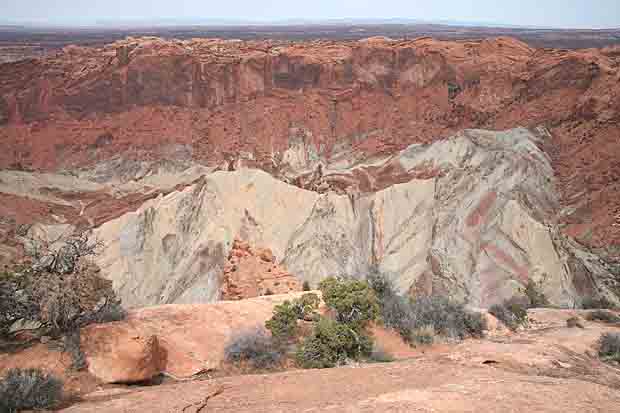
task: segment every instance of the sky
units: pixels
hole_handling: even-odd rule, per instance
[[[263,21],[278,21],[292,19],[322,20],[326,19],[397,18],[416,19],[429,21],[446,20],[462,22],[482,22],[490,24],[501,24],[569,28],[620,28],[620,0],[403,0],[214,0],[0,0],[0,22],[23,22],[83,24],[90,24],[100,21],[116,21],[133,20],[148,21],[164,19],[221,19]]]

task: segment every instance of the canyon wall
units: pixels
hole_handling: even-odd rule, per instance
[[[521,126],[530,127],[547,126],[552,137],[543,144],[558,178],[558,188],[567,212],[565,232],[587,244],[620,256],[620,169],[617,155],[620,114],[619,49],[565,51],[533,48],[510,38],[451,42],[423,38],[404,42],[379,37],[355,42],[314,41],[305,43],[207,40],[168,41],[156,38],[127,39],[101,48],[67,47],[53,57],[1,65],[0,75],[0,137],[7,150],[0,152],[0,167],[53,170],[87,167],[119,155],[134,159],[168,159],[180,148],[194,161],[209,165],[245,163],[287,179],[320,163],[349,162],[399,151],[414,143],[431,143],[469,127],[500,130]]]
[[[511,38],[476,41],[398,40],[375,38],[352,42],[227,41],[214,39],[164,40],[157,38],[129,38],[100,48],[67,47],[53,56],[0,65],[0,169],[0,211],[9,218],[0,220],[1,258],[17,254],[10,223],[37,220],[92,229],[109,244],[99,263],[129,306],[212,301],[220,297],[226,281],[223,276],[236,237],[258,248],[270,248],[283,271],[314,284],[327,275],[363,276],[372,270],[388,274],[402,292],[447,293],[484,307],[515,292],[531,279],[541,283],[557,305],[576,305],[583,296],[614,293],[620,274],[620,48],[569,51],[533,48]]]
[[[451,138],[428,145],[412,145],[388,161],[398,162],[404,171],[416,171],[422,164],[438,171],[436,176],[395,184],[372,194],[327,192],[320,194],[284,183],[259,170],[220,171],[205,176],[204,180],[185,189],[147,202],[137,210],[102,225],[94,234],[108,246],[97,262],[114,284],[127,306],[142,306],[169,303],[210,302],[220,297],[224,268],[237,236],[253,244],[270,246],[277,261],[298,278],[316,286],[321,279],[332,276],[365,278],[369,273],[377,271],[388,276],[402,293],[448,295],[476,306],[486,307],[521,292],[530,280],[539,285],[554,304],[571,307],[580,305],[582,297],[601,294],[614,299],[606,282],[614,279],[608,267],[574,272],[575,264],[584,265],[576,255],[581,251],[562,236],[556,221],[558,201],[554,194],[555,181],[549,159],[537,146],[550,135],[523,129],[502,132],[467,130]]]

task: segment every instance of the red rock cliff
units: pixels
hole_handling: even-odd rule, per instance
[[[464,128],[502,129],[517,126],[546,126],[553,132],[545,147],[552,160],[566,204],[575,208],[568,230],[597,246],[620,243],[620,165],[618,160],[620,123],[619,49],[569,51],[532,49],[523,43],[507,38],[479,41],[445,42],[424,38],[411,41],[396,41],[380,38],[356,42],[319,41],[306,43],[250,42],[212,40],[166,41],[154,37],[120,41],[99,49],[68,47],[52,58],[0,65],[0,138],[7,149],[0,152],[0,167],[31,167],[49,170],[86,165],[116,155],[163,158],[162,148],[178,144],[189,146],[196,161],[219,161],[243,152],[258,166],[269,171],[282,166],[282,151],[301,143],[312,149],[314,156],[327,161],[345,149],[368,154],[392,152],[415,142],[430,142]]]

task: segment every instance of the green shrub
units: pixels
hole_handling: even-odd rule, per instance
[[[313,317],[320,304],[320,299],[318,295],[313,293],[303,294],[299,299],[296,299],[292,302],[295,308],[297,315],[298,319],[303,320],[308,319]]]
[[[11,326],[20,320],[38,323],[42,334],[58,337],[89,324],[123,320],[126,314],[115,294],[110,281],[100,276],[100,271],[93,263],[84,260],[74,248],[82,242],[70,237],[66,242],[62,256],[55,256],[61,252],[56,252],[45,255],[33,264],[24,263],[15,267],[0,279],[0,335],[8,337]]]
[[[534,281],[530,279],[527,284],[524,293],[528,297],[529,303],[529,307],[534,308],[542,308],[549,307],[550,303],[545,295],[542,291],[542,286]]]
[[[620,362],[620,333],[604,333],[599,340],[599,355],[603,360],[607,361],[611,361]]]
[[[311,319],[316,316],[315,312],[320,304],[320,298],[314,293],[303,294],[299,299],[295,299],[291,301],[288,300],[274,308],[272,318],[265,323],[266,328],[270,331],[274,340],[281,345],[288,343],[295,338],[298,332],[297,320]]]
[[[591,321],[599,321],[607,323],[620,323],[620,317],[610,311],[606,310],[595,310],[587,315],[587,319]]]
[[[270,331],[273,338],[276,343],[283,345],[292,340],[297,335],[297,323],[299,311],[298,307],[290,301],[288,300],[274,308],[272,318],[265,323],[266,328]]]
[[[55,407],[62,398],[62,391],[63,383],[58,379],[51,375],[46,374],[38,369],[10,369],[3,380],[0,381],[0,399],[4,404],[5,411],[10,412],[14,412],[23,410],[42,409],[51,409]]]
[[[516,330],[520,325],[526,325],[528,321],[527,306],[522,303],[514,297],[505,301],[501,304],[497,304],[490,307],[489,312],[502,322],[509,328],[512,330]]]
[[[357,359],[370,355],[373,345],[372,340],[366,331],[369,322],[376,319],[378,312],[378,304],[373,291],[365,281],[347,280],[329,278],[320,283],[319,288],[323,294],[323,298],[327,306],[334,311],[335,320],[323,317],[318,317],[318,321],[311,333],[297,349],[297,361],[300,366],[306,368],[328,368],[343,364],[349,359]],[[307,319],[314,312],[320,302],[318,296],[314,294],[306,294],[293,304],[298,308],[297,317]]]
[[[357,332],[353,329],[345,324],[325,317],[321,317],[315,327],[311,335],[307,337],[299,347],[297,351],[297,363],[304,368],[329,368],[344,364],[349,359],[358,359],[362,357],[370,355],[372,348],[372,340],[367,335]]]
[[[436,334],[435,330],[433,326],[429,325],[430,326],[424,326],[416,328],[411,332],[410,339],[409,337],[410,342],[422,345],[432,345],[435,341]]]
[[[253,330],[242,332],[232,338],[227,345],[225,349],[225,356],[227,361],[234,364],[248,363],[253,369],[271,369],[280,365],[283,357],[281,350],[268,335],[261,329]]]
[[[482,313],[466,311],[464,315],[464,320],[465,330],[468,335],[475,338],[484,338],[484,333],[488,328],[487,321],[485,317]]]
[[[82,350],[81,345],[81,335],[80,330],[75,330],[65,336],[64,341],[64,351],[70,355],[72,361],[71,365],[71,369],[77,371],[84,370],[87,366],[86,356]]]
[[[618,307],[605,297],[593,298],[595,297],[589,297],[583,299],[582,306],[583,309],[612,309],[612,310]]]
[[[304,281],[302,285],[302,291],[306,292],[307,291],[311,291],[311,289],[310,285],[308,281]]]
[[[321,291],[326,305],[335,311],[337,321],[346,324],[356,330],[363,330],[369,322],[376,319],[379,312],[379,308],[375,294],[366,281],[337,279],[332,277],[324,280],[318,285]]]

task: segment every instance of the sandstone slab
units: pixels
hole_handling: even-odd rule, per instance
[[[105,383],[135,383],[149,381],[161,373],[167,362],[166,351],[160,345],[157,336],[150,334],[142,334],[139,330],[131,328],[121,323],[90,326],[82,334],[81,344],[86,357],[89,372],[95,377]]]

